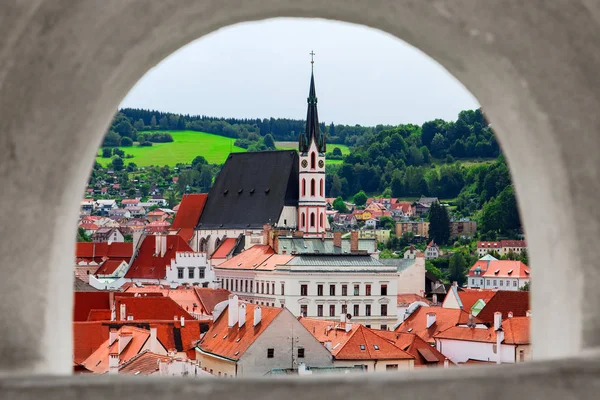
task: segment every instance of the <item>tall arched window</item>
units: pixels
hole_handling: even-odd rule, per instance
[[[305,212],[301,213],[301,227],[305,227],[305,213],[303,213]]]
[[[315,214],[313,213],[311,213],[310,220],[310,225],[311,227],[315,227]]]
[[[306,196],[306,181],[304,178],[302,181],[302,196]]]
[[[321,197],[324,196],[324,181],[322,178],[320,181],[320,195]]]
[[[324,225],[323,222],[323,213],[320,213],[319,219],[320,221],[320,226],[322,229]]]
[[[315,190],[316,192],[315,185],[315,179],[313,179],[315,178],[311,179],[311,196],[315,196]]]
[[[316,167],[316,156],[314,152],[312,152],[311,155],[311,169],[315,169]]]

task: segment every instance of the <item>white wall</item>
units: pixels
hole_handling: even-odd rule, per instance
[[[465,362],[469,359],[485,361],[497,362],[498,356],[494,351],[495,344],[490,343],[444,339],[436,339],[436,349],[447,357],[452,361],[456,363]],[[515,363],[515,345],[500,344],[501,359],[502,363]]]
[[[207,283],[211,288],[215,279],[214,271],[207,259],[207,253],[177,252],[174,260],[171,260],[171,265],[166,268],[166,281],[170,283],[184,284],[187,283],[192,284],[197,283],[202,284]],[[183,267],[183,278],[178,278],[178,269]],[[194,273],[194,277],[189,279],[189,269],[192,268]],[[204,277],[200,279],[200,273],[202,269],[204,272]]]
[[[397,276],[397,293],[402,294],[411,293],[420,294],[425,291],[425,260],[423,257],[415,258],[415,263],[401,272]]]

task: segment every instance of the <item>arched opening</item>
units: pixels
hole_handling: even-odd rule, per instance
[[[304,212],[302,212],[301,215],[301,227],[305,227],[306,225],[306,217]]]
[[[322,179],[320,179],[320,196],[323,197],[324,195],[324,180]]]
[[[311,179],[310,188],[310,194],[311,196],[315,196],[315,179],[313,179],[315,178]]]
[[[311,156],[310,167],[311,169],[315,169],[316,167],[316,156],[315,152],[311,152]]]
[[[320,223],[320,227],[323,228],[324,226],[324,222],[323,213],[320,213],[319,216]]]
[[[315,213],[313,212],[311,212],[310,219],[310,227],[313,228],[315,227]]]
[[[304,177],[302,180],[302,196],[306,196],[306,180]]]

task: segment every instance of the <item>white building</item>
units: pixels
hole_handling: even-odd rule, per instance
[[[425,259],[431,259],[438,258],[440,254],[440,252],[439,247],[435,244],[433,240],[428,244],[428,245],[425,251]]]
[[[479,289],[508,290],[517,291],[530,282],[530,268],[521,261],[503,260],[498,260],[488,254],[475,263],[470,269],[467,275],[467,287],[470,289]]]

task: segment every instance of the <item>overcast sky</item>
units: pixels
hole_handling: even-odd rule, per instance
[[[420,123],[437,118],[455,120],[459,110],[478,108],[478,102],[457,80],[438,64],[420,51],[385,33],[367,27],[332,21],[304,19],[275,19],[265,21],[240,24],[222,29],[200,39],[177,51],[147,73],[125,98],[121,106],[153,109],[188,114],[199,114],[221,117],[283,117],[301,119],[305,118],[310,75],[310,50],[315,52],[314,72],[321,121],[345,124],[375,125],[379,124]]]

